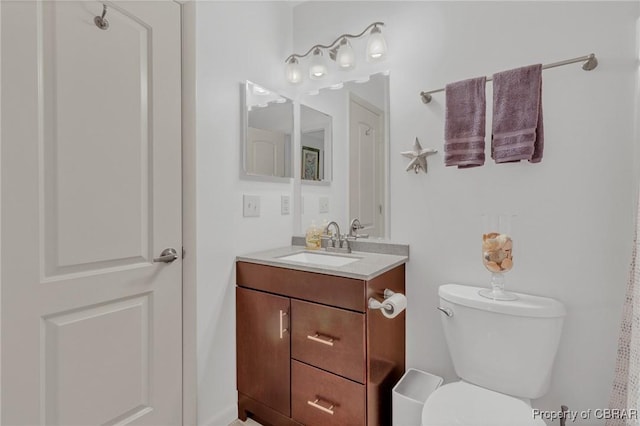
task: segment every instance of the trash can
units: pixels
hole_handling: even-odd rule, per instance
[[[409,368],[395,386],[392,390],[392,426],[420,426],[423,406],[430,394],[436,390],[441,385],[443,381],[441,377],[413,368]]]

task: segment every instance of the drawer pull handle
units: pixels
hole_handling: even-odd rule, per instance
[[[330,346],[334,346],[334,339],[329,337],[324,338],[326,339],[321,338],[321,334],[317,333],[315,335],[311,336],[312,335],[307,335],[307,339],[320,343]]]
[[[280,339],[283,339],[284,333],[288,331],[287,328],[284,328],[284,318],[287,314],[287,312],[280,309],[279,314],[279,335]]]
[[[315,408],[331,415],[335,414],[334,413],[333,409],[335,405],[335,404],[328,402],[331,404],[328,408],[323,406],[319,404],[320,398],[318,398],[314,400],[316,401],[307,401],[308,405],[309,405]]]

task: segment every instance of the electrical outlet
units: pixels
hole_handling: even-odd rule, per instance
[[[329,213],[329,198],[327,197],[320,197],[319,200],[319,213]]]
[[[290,197],[287,195],[282,195],[281,198],[281,213],[282,215],[286,215],[290,214]]]
[[[260,217],[260,197],[251,195],[243,195],[243,217]]]

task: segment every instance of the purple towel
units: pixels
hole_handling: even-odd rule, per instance
[[[486,99],[485,95],[486,77],[480,77],[448,84],[445,89],[446,106],[445,127],[445,165],[463,168],[482,166],[485,160],[485,132],[486,110]]]
[[[542,65],[538,64],[493,74],[493,129],[491,155],[496,163],[514,162],[526,159],[530,162],[537,163],[541,161],[543,152],[544,142],[541,95],[542,87]]]

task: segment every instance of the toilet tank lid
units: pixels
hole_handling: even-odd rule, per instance
[[[554,299],[550,298],[519,293],[513,293],[519,297],[514,301],[498,301],[486,298],[482,296],[477,292],[483,288],[456,284],[444,284],[439,287],[439,297],[452,303],[483,310],[517,316],[527,317],[554,318],[566,316],[566,309],[562,303]]]

